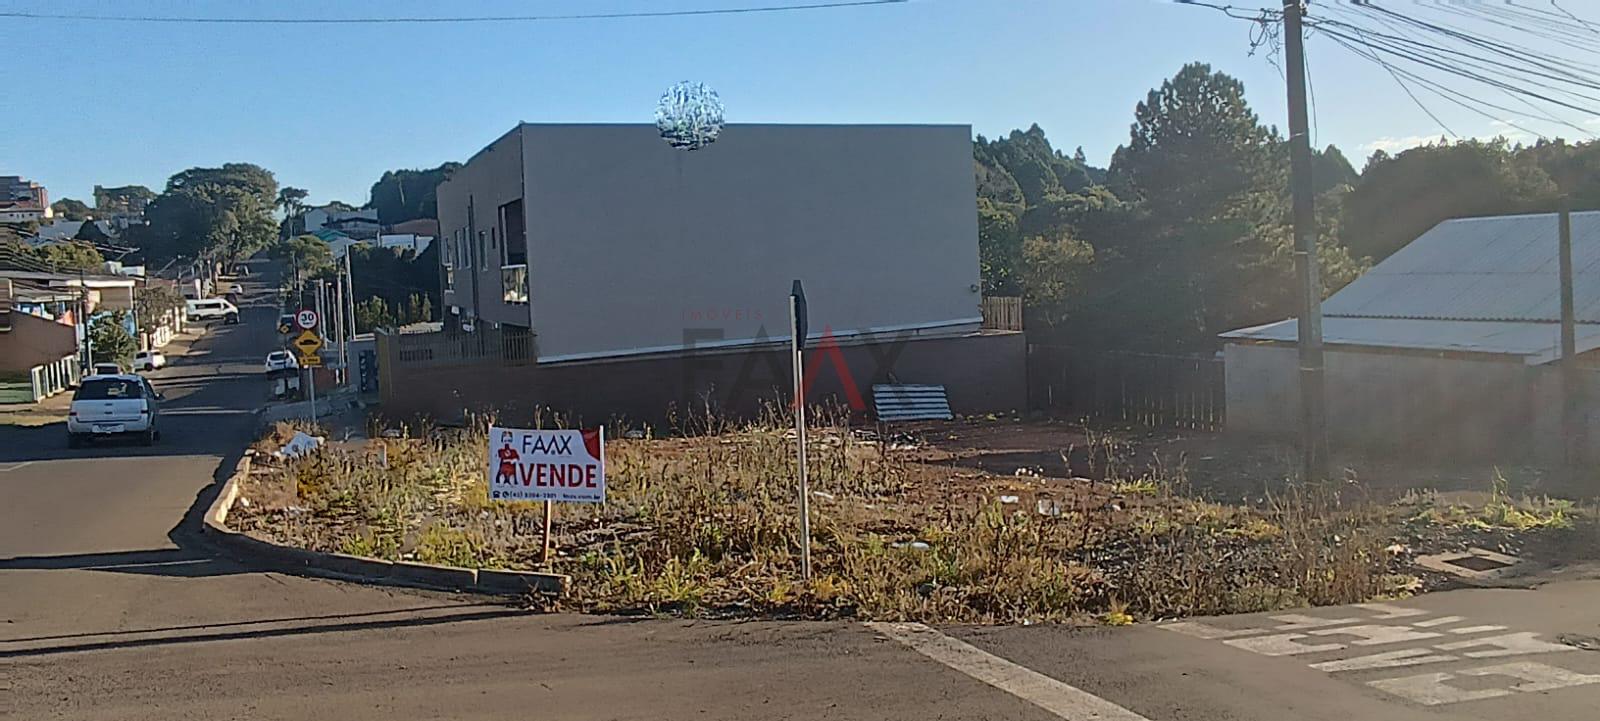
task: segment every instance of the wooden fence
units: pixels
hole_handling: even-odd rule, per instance
[[[1030,345],[1028,353],[1031,405],[1059,416],[1089,417],[1155,426],[1215,431],[1223,428],[1225,416],[1223,361],[1219,358],[1154,354],[1119,351],[1088,351],[1060,346]]]
[[[1023,330],[1022,297],[983,297],[981,300],[982,324],[983,329],[1012,330],[1019,331]]]

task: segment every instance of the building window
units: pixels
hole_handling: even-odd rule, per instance
[[[502,266],[527,265],[527,244],[525,219],[522,198],[500,206],[499,211],[500,226],[504,229],[502,235]]]

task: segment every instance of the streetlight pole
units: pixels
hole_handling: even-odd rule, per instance
[[[1317,252],[1317,232],[1314,207],[1314,188],[1311,175],[1312,159],[1308,125],[1302,21],[1303,0],[1283,0],[1285,64],[1288,97],[1293,229],[1295,240],[1294,256],[1300,288],[1301,305],[1298,321],[1298,349],[1300,397],[1300,430],[1302,449],[1302,481],[1324,480],[1327,476],[1325,389],[1325,368],[1322,336],[1321,293]]]

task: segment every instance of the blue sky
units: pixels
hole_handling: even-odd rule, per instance
[[[650,122],[659,93],[680,79],[702,81],[721,93],[729,122],[962,122],[991,137],[1037,121],[1059,148],[1083,147],[1092,163],[1103,164],[1127,135],[1135,103],[1187,61],[1202,60],[1243,80],[1252,106],[1269,123],[1286,126],[1282,77],[1262,56],[1248,57],[1250,24],[1208,10],[1152,0],[915,0],[900,5],[731,16],[453,25],[178,25],[0,18],[0,33],[30,74],[25,95],[8,94],[0,140],[0,174],[20,174],[46,184],[53,197],[88,199],[92,185],[139,183],[160,190],[168,176],[186,167],[244,160],[266,166],[285,184],[308,188],[313,201],[365,202],[369,186],[385,169],[428,166],[467,157],[519,121]],[[380,0],[284,0],[280,2],[93,0],[47,2],[0,0],[0,10],[113,14],[306,17],[564,13],[779,5],[783,0]],[[1319,145],[1337,143],[1358,167],[1373,148],[1395,149],[1440,136],[1441,128],[1414,105],[1382,70],[1315,36],[1308,45]],[[1433,109],[1461,135],[1495,135],[1502,127],[1447,105]],[[1593,0],[1568,0],[1567,6],[1595,18]]]

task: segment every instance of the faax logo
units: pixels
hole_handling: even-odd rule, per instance
[[[488,457],[489,492],[492,500],[523,501],[605,502],[604,429],[580,430],[545,430],[490,427]]]

